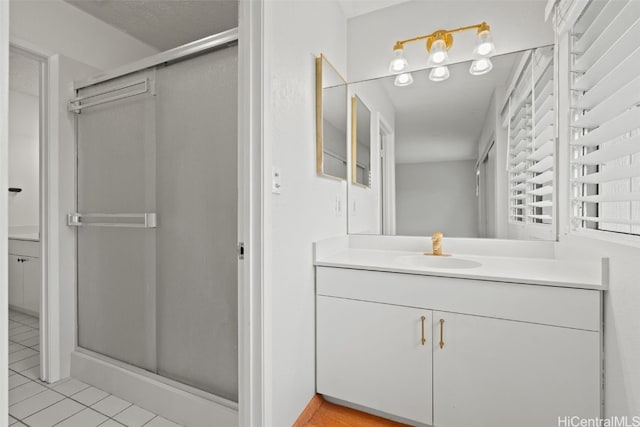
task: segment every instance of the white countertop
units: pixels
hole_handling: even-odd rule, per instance
[[[451,257],[479,262],[480,266],[473,268],[442,268],[408,265],[402,262],[401,256],[421,256],[422,252],[395,250],[368,249],[348,247],[329,252],[323,251],[316,251],[315,266],[322,266],[412,274],[516,283],[598,290],[602,291],[607,289],[606,280],[603,280],[603,262],[597,259],[575,261],[546,258],[496,256],[485,256],[466,254],[452,254]]]

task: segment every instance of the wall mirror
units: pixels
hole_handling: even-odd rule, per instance
[[[351,155],[352,183],[366,187],[371,187],[371,112],[357,94],[351,97],[351,115],[352,119],[351,126]]]
[[[347,88],[346,81],[324,55],[320,55],[316,60],[316,167],[318,175],[346,180],[348,172],[347,159],[347,124],[348,120],[347,107]]]
[[[413,84],[401,87],[395,84],[396,75],[348,84],[350,93],[363,94],[373,121],[371,128],[372,176],[373,187],[366,193],[352,185],[348,186],[349,212],[348,219],[349,233],[416,235],[428,236],[437,230],[450,237],[471,237],[554,240],[557,235],[553,218],[555,194],[555,113],[552,46],[491,57],[494,69],[489,73],[477,76],[469,74],[470,61],[450,65],[450,79],[439,82],[430,81],[428,69],[412,72]]]

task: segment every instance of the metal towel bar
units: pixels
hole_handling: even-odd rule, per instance
[[[139,228],[155,228],[157,223],[156,220],[156,213],[144,213],[136,214],[128,213],[114,214],[94,213],[90,214],[74,213],[67,214],[67,224],[70,226],[80,227],[81,226],[106,227]],[[142,219],[142,222],[119,222],[113,220],[121,220],[123,219]],[[91,219],[89,218],[102,219],[102,222],[83,222],[83,218]]]
[[[80,113],[82,109],[91,107],[110,102],[135,96],[149,92],[150,88],[149,79],[145,78],[143,79],[129,82],[119,86],[110,88],[102,92],[75,98],[69,101],[69,108],[68,106],[69,112]],[[82,103],[83,101],[111,93],[137,86],[143,85],[143,88],[106,98],[103,98],[92,102]]]

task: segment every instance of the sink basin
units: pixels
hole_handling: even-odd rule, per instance
[[[461,269],[476,268],[481,266],[481,263],[475,261],[453,257],[441,256],[410,255],[409,255],[400,257],[397,259],[399,263],[410,266],[417,267],[451,269]]]

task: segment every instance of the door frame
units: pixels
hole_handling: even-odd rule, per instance
[[[384,148],[384,152],[381,160],[382,165],[381,172],[382,180],[380,184],[381,194],[380,200],[382,213],[381,230],[382,235],[396,235],[396,206],[395,169],[395,137],[393,128],[382,114],[379,111],[377,115],[378,129],[378,136],[384,135],[383,140],[379,141],[379,146]]]
[[[49,55],[32,46],[27,45],[18,41],[8,41],[9,52],[13,52],[38,62],[40,66],[39,75],[39,98],[38,103],[39,115],[39,234],[41,267],[40,276],[40,308],[39,312],[40,330],[40,378],[45,381],[49,381],[51,377],[51,325],[49,317],[50,308],[48,286],[49,260],[49,214],[49,171],[51,166],[49,162],[49,125],[50,121],[49,108]]]

